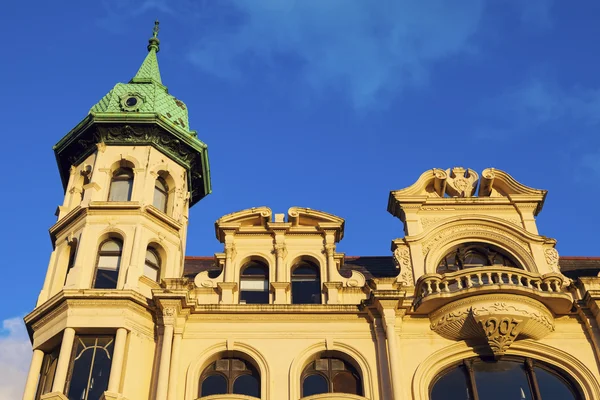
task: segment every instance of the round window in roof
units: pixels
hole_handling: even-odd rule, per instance
[[[139,111],[143,104],[143,98],[140,94],[136,93],[127,93],[121,97],[120,101],[121,109],[127,112],[132,112]]]

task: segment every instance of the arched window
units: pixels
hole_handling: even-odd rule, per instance
[[[292,304],[321,304],[321,286],[319,269],[314,264],[304,261],[303,261],[292,270],[291,283],[291,290]]]
[[[166,213],[167,209],[168,193],[168,186],[166,182],[162,177],[158,177],[155,182],[153,202],[153,206],[161,211]]]
[[[325,393],[343,393],[359,395],[363,396],[362,382],[360,376],[355,368],[349,363],[339,358],[331,357],[322,357],[310,363],[304,370],[301,376],[302,397]]]
[[[100,245],[94,280],[92,287],[102,289],[115,289],[117,286],[118,276],[122,253],[122,242],[117,239],[110,239],[105,241]]]
[[[430,400],[458,400],[471,399],[500,400],[508,399],[537,400],[559,399],[564,400],[583,400],[581,393],[572,379],[562,371],[536,360],[526,358],[508,356],[499,361],[488,361],[478,358],[466,360],[461,364],[443,372],[434,382],[431,389]]]
[[[200,379],[199,392],[199,397],[221,394],[239,394],[259,398],[261,394],[260,381],[260,376],[257,370],[251,363],[239,358],[221,358],[208,366],[203,372]]]
[[[160,278],[161,261],[157,251],[153,247],[148,247],[146,253],[145,258],[144,271],[144,275],[154,281],[158,282]]]
[[[132,192],[134,175],[132,170],[129,168],[119,168],[114,172],[112,177],[108,199],[108,201],[130,201]]]
[[[259,262],[251,262],[242,269],[240,279],[240,303],[253,304],[269,304],[269,271],[267,266]]]
[[[518,268],[522,269],[521,265],[511,256],[508,253],[496,246],[484,243],[471,243],[463,243],[458,246],[454,247],[443,257],[438,266],[436,272],[442,274],[456,271],[468,268],[473,268],[489,266],[507,267]]]

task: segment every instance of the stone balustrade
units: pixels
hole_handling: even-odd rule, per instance
[[[470,268],[446,274],[425,274],[417,281],[415,293],[416,297],[414,304],[416,310],[423,311],[421,305],[431,299],[461,298],[471,294],[486,292],[490,290],[501,290],[513,292],[526,292],[534,297],[546,297],[553,298],[566,296],[570,302],[570,297],[563,289],[568,285],[568,281],[563,275],[556,273],[542,275],[514,268],[500,267],[483,267],[481,268]]]

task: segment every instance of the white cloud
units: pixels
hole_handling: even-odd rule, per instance
[[[7,319],[2,322],[2,328],[0,332],[0,400],[11,400],[20,399],[22,396],[32,354],[31,345],[25,327],[21,318],[17,318]]]

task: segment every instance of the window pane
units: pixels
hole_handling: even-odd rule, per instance
[[[98,268],[100,269],[114,271],[118,269],[120,262],[121,256],[119,255],[103,255],[99,257],[98,264]]]
[[[346,393],[359,395],[363,393],[361,393],[360,381],[355,375],[348,371],[346,371],[337,373],[333,379],[333,392],[340,393]]]
[[[221,375],[210,375],[204,379],[201,386],[201,390],[200,397],[219,394],[227,394],[227,382],[225,378]]]
[[[125,180],[112,180],[110,188],[110,193],[108,201],[130,201],[132,189],[133,180],[129,179]]]
[[[434,384],[431,394],[431,400],[470,400],[473,398],[468,389],[467,377],[463,368],[461,367],[457,367],[444,375]]]
[[[252,279],[242,278],[241,282],[240,283],[240,290],[261,291],[267,291],[268,289],[268,281],[259,279]]]
[[[94,288],[105,289],[115,289],[117,286],[118,275],[118,271],[112,271],[100,269],[97,269],[94,284]]]
[[[122,248],[122,245],[120,241],[114,240],[109,240],[105,242],[101,245],[100,251],[103,252],[120,252]]]
[[[112,351],[113,343],[112,338],[103,338],[98,340],[98,345],[103,347],[95,347],[95,355],[90,378],[89,385],[89,391],[87,399],[90,400],[99,400],[107,388],[111,365]],[[102,343],[110,340],[110,344]]]
[[[291,286],[292,292],[292,304],[321,304],[321,289],[319,280],[306,280],[298,281],[293,277]]]
[[[146,260],[149,261],[154,264],[157,265],[159,264],[158,258],[157,256],[152,250],[148,249],[146,253]]]
[[[319,274],[317,268],[307,264],[302,264],[294,269],[292,275],[294,276],[303,275],[314,276],[318,276]]]
[[[161,191],[157,188],[155,186],[153,202],[154,207],[164,212],[166,212],[167,202],[167,193]]]
[[[262,265],[258,264],[252,264],[247,267],[243,269],[242,274],[244,276],[252,275],[253,276],[265,276],[265,278],[268,274],[268,271],[266,267]]]
[[[153,280],[158,282],[158,272],[159,272],[157,268],[151,265],[145,264],[144,269],[144,275],[149,278]]]
[[[317,394],[325,393],[329,393],[328,383],[326,379],[322,376],[318,374],[313,374],[306,377],[303,382],[302,389],[302,396],[304,397]]]
[[[233,387],[233,393],[256,397],[260,397],[260,384],[258,379],[254,376],[247,374],[239,376],[234,382]]]
[[[539,367],[535,367],[535,374],[542,398],[543,399],[548,399],[575,400],[576,398],[572,391],[570,390],[569,386],[565,380]]]
[[[269,304],[269,291],[240,291],[240,302],[248,304]]]
[[[531,400],[532,396],[523,363],[507,361],[491,362],[475,362],[473,365],[477,391],[480,399],[491,400],[520,399],[518,400]]]

